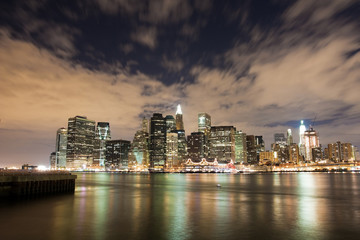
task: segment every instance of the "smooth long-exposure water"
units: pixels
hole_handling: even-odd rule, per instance
[[[13,202],[2,202],[0,206],[0,240],[13,239],[227,239],[360,239],[360,174],[338,173],[242,174],[238,175],[216,174],[160,174],[142,175],[99,173],[79,173],[74,195],[64,195]],[[221,183],[221,188],[216,187]]]

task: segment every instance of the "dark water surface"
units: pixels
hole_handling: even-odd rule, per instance
[[[48,197],[39,199],[0,204],[0,239],[126,239],[289,239],[360,239],[360,174],[338,173],[243,174],[239,175],[215,174],[169,174],[135,175],[100,173],[85,174],[81,173],[78,176],[75,194]],[[216,184],[221,184],[222,188],[217,188]]]

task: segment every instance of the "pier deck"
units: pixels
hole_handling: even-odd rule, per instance
[[[17,171],[0,171],[0,196],[26,196],[47,194],[56,193],[69,193],[74,192],[75,188],[75,179],[78,177],[68,172],[60,171],[43,171],[45,172],[37,171],[19,170]]]

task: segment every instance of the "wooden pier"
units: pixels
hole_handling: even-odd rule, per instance
[[[32,196],[49,194],[58,193],[73,193],[75,189],[75,180],[77,176],[65,171],[37,171],[20,170],[16,171],[0,171],[0,196],[18,197],[23,196]]]

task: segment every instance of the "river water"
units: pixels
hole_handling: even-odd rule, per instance
[[[290,173],[258,174],[160,174],[142,175],[99,173],[78,173],[75,195],[64,195],[12,202],[1,202],[0,207],[0,239],[123,239],[263,239],[360,239],[360,173]]]

